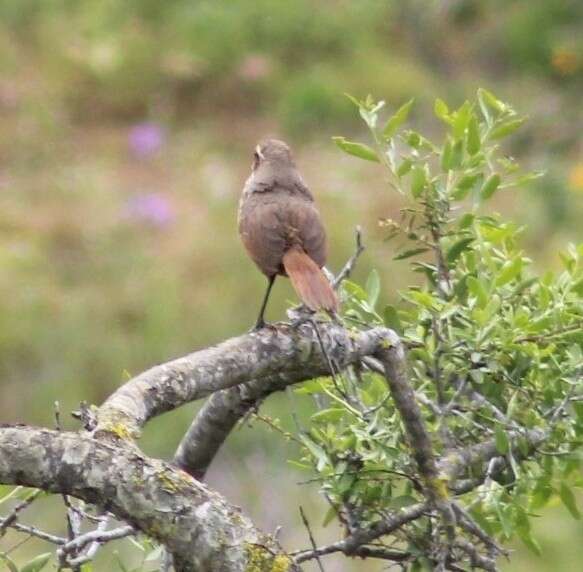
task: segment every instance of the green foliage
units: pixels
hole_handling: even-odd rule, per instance
[[[8,572],[40,572],[44,569],[51,559],[53,555],[50,552],[37,555],[23,565],[19,567],[12,558],[10,558],[7,554],[0,552],[0,563],[4,564]]]
[[[443,142],[437,143],[404,126],[412,104],[408,102],[383,123],[379,118],[385,104],[368,99],[354,102],[372,134],[373,147],[338,137],[334,140],[344,152],[362,159],[379,161],[388,176],[390,187],[408,197],[399,220],[383,219],[387,240],[402,239],[391,262],[395,272],[405,262],[420,276],[419,283],[400,292],[401,304],[378,309],[380,282],[376,272],[370,275],[365,289],[351,282],[344,283],[345,319],[356,326],[385,325],[397,329],[408,348],[410,379],[422,402],[436,404],[424,409],[425,420],[432,432],[437,453],[494,439],[496,450],[507,461],[503,468],[461,499],[484,529],[504,540],[517,537],[536,553],[541,550],[531,531],[531,518],[556,495],[575,519],[581,518],[573,487],[582,487],[580,448],[583,434],[583,288],[583,246],[569,245],[560,255],[563,271],[537,276],[520,244],[521,228],[485,210],[494,193],[508,193],[540,174],[521,174],[515,162],[501,154],[500,143],[524,122],[509,105],[484,89],[478,91],[477,99],[452,110],[441,100],[435,101],[435,113],[445,126]],[[333,380],[319,380],[317,392],[330,405],[313,416],[309,434],[303,436],[306,463],[310,461],[336,514],[350,508],[362,524],[373,522],[386,512],[422,499],[402,426],[382,378],[374,372],[352,371]],[[406,542],[423,554],[425,527],[420,522],[409,525]],[[548,438],[535,453],[525,438],[525,430],[542,429]],[[486,467],[468,467],[468,476],[478,476]]]

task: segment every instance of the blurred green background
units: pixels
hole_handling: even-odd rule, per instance
[[[345,156],[331,143],[331,135],[361,135],[360,120],[344,93],[385,99],[391,109],[413,96],[417,101],[412,120],[418,130],[434,134],[439,128],[431,113],[436,96],[456,106],[483,85],[531,117],[507,151],[529,168],[547,170],[547,175],[526,189],[498,194],[494,208],[526,226],[525,247],[541,270],[558,266],[557,251],[570,240],[581,240],[583,207],[583,3],[579,0],[383,0],[44,0],[0,0],[0,421],[52,425],[54,400],[60,401],[67,428],[77,426],[67,415],[83,399],[98,404],[126,378],[154,364],[241,333],[253,324],[265,284],[239,244],[236,229],[237,203],[257,139],[274,134],[292,143],[300,169],[316,195],[330,235],[330,268],[336,271],[352,252],[354,225],[362,224],[367,248],[355,278],[362,281],[374,266],[382,273],[384,301],[397,298],[396,290],[413,279],[402,262],[394,262],[376,220],[397,215],[400,203],[385,184],[380,167]],[[341,533],[333,524],[321,529],[322,504],[313,485],[296,485],[308,477],[284,462],[295,451],[260,422],[236,431],[210,471],[209,482],[252,515],[265,530],[283,525],[282,540],[290,549],[308,545],[297,507],[302,502],[321,543]],[[518,545],[506,571],[574,570],[583,556],[583,526],[558,507],[545,512],[537,531],[545,555],[539,559]],[[169,459],[195,410],[191,405],[157,420],[147,429],[142,445],[149,452]],[[28,518],[56,531],[65,528],[55,501],[40,501]],[[294,295],[288,283],[277,283],[267,317],[280,320]],[[285,395],[272,398],[262,411],[290,423],[289,409],[304,406]],[[382,570],[383,564],[330,558],[328,570]],[[19,562],[40,549],[30,541],[11,554]],[[114,569],[106,553],[99,561],[102,570]],[[10,535],[0,543],[0,551],[15,543]]]

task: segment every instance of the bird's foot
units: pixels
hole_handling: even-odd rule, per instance
[[[249,333],[256,333],[264,329],[269,329],[275,331],[277,330],[277,326],[274,324],[269,323],[264,321],[265,320],[258,320],[254,326],[249,330]]]

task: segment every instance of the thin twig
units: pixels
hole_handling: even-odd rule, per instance
[[[497,544],[493,538],[479,526],[479,525],[465,509],[459,504],[454,502],[452,505],[455,512],[458,518],[458,524],[469,533],[475,536],[484,543],[487,547],[493,549],[496,553],[508,554],[505,550]]]
[[[323,565],[317,552],[317,545],[314,538],[311,528],[303,509],[300,505],[299,509],[302,520],[305,527],[307,531],[309,539],[315,554],[315,558],[317,562],[319,568],[321,572],[325,572]]]
[[[298,563],[314,559],[318,556],[322,556],[334,553],[339,552],[352,556],[363,546],[383,536],[390,534],[403,526],[407,523],[420,517],[426,514],[429,509],[429,503],[420,503],[406,508],[386,517],[384,520],[377,522],[365,529],[359,529],[345,539],[316,549],[303,550],[293,553],[295,562]]]
[[[352,401],[350,396],[341,388],[337,378],[336,370],[337,370],[333,362],[326,349],[321,336],[320,331],[315,320],[310,319],[306,321],[308,321],[311,325],[315,333],[323,355],[329,368],[330,372],[335,388],[340,395],[349,403]]]
[[[66,539],[43,531],[33,526],[26,525],[14,522],[5,526],[15,530],[19,532],[25,533],[38,538],[57,545],[61,545],[66,543]],[[0,519],[0,526],[4,526],[8,519]]]
[[[355,238],[356,248],[354,253],[347,262],[332,282],[332,287],[336,290],[345,279],[349,278],[354,269],[354,268],[359,257],[365,249],[362,243],[361,229],[359,225],[355,229]]]
[[[81,555],[68,561],[69,565],[72,567],[80,566],[80,565],[93,559],[98,550],[102,543],[98,541],[94,541],[89,547],[84,555]],[[98,525],[95,532],[105,533],[108,525],[108,518],[104,518]]]
[[[33,503],[43,491],[39,489],[39,490],[34,491],[25,499],[16,505],[12,510],[0,523],[0,538],[2,538],[9,527],[14,527],[12,526],[16,521],[20,512],[21,512]]]
[[[470,557],[472,566],[476,568],[480,568],[488,572],[498,572],[498,569],[494,560],[484,556],[479,553],[474,544],[462,538],[460,538],[455,541],[454,546],[460,549]]]
[[[101,544],[126,537],[136,533],[135,527],[129,525],[125,525],[109,531],[102,531],[97,529],[76,537],[76,538],[66,543],[57,551],[57,555],[62,558],[71,553],[76,554],[86,546],[96,542]]]
[[[73,541],[80,531],[82,523],[82,517],[74,511],[73,506],[67,495],[63,494],[62,498],[66,508],[67,530],[69,541]],[[55,429],[60,432],[62,429],[60,413],[60,404],[58,400],[54,402],[54,413]],[[69,565],[74,572],[80,572],[80,565]],[[67,563],[59,557],[58,569],[60,569]]]

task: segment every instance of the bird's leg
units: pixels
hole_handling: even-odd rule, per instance
[[[268,277],[268,284],[267,288],[260,310],[256,323],[253,329],[255,331],[265,327],[264,315],[265,311],[268,301],[271,290],[276,278],[276,274],[272,276]]]

